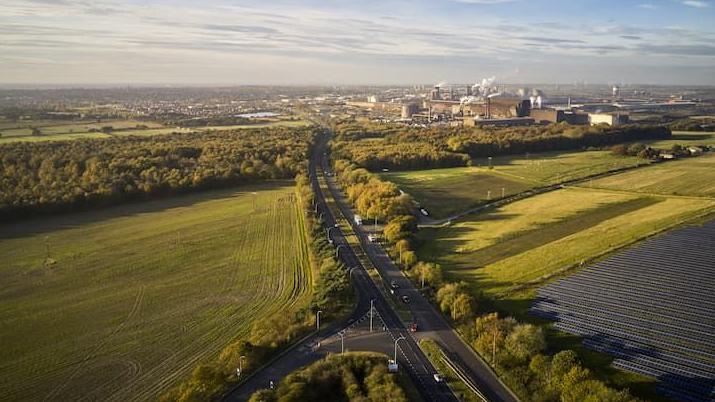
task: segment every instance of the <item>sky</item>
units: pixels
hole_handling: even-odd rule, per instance
[[[288,85],[323,84],[427,84],[437,82],[469,83],[494,75],[500,83],[550,83],[715,85],[715,0],[383,0],[379,1],[313,0],[185,0],[1,0],[0,5],[0,84],[120,85],[236,85],[259,84]]]

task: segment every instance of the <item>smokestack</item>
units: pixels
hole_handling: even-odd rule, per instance
[[[486,119],[490,119],[491,117],[491,112],[490,108],[491,104],[491,97],[487,97],[486,102]]]

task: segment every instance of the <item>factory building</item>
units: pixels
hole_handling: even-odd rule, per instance
[[[528,117],[497,118],[484,119],[478,118],[465,118],[462,124],[466,127],[472,127],[477,126],[481,127],[488,126],[500,127],[507,126],[526,126],[530,125],[535,124],[535,119]]]
[[[576,111],[546,108],[544,109],[531,109],[530,116],[538,123],[544,124],[565,122],[574,125],[582,125],[589,124],[589,114],[578,111]]]
[[[562,110],[550,109],[547,108],[543,109],[530,109],[530,115],[536,122],[541,123],[557,123],[565,121],[565,112]]]
[[[613,126],[624,124],[627,124],[629,121],[629,116],[625,114],[613,113],[588,113],[589,121],[590,125],[605,124],[603,123]]]
[[[418,113],[419,111],[419,105],[414,103],[410,103],[402,106],[402,110],[401,117],[404,119],[411,119],[413,115]]]
[[[483,116],[486,118],[501,118],[528,117],[531,109],[531,105],[529,100],[523,100],[515,98],[498,98],[496,97],[476,102],[464,103],[457,101],[445,101],[447,100],[435,101],[431,100],[425,102],[425,108],[431,108],[433,114],[446,114],[468,116]]]

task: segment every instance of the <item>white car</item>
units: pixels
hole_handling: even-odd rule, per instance
[[[368,235],[368,239],[370,242],[374,242],[378,239],[377,235],[371,234]]]
[[[433,376],[435,382],[440,383],[444,381],[444,377],[440,374],[436,373]]]

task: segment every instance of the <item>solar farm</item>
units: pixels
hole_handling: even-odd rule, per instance
[[[658,390],[664,395],[677,400],[698,402],[715,400],[715,220],[703,225],[683,228],[649,240],[539,290],[530,311],[533,315],[554,320],[557,329],[583,337],[584,346],[614,356],[613,367],[653,377],[659,380]]]

